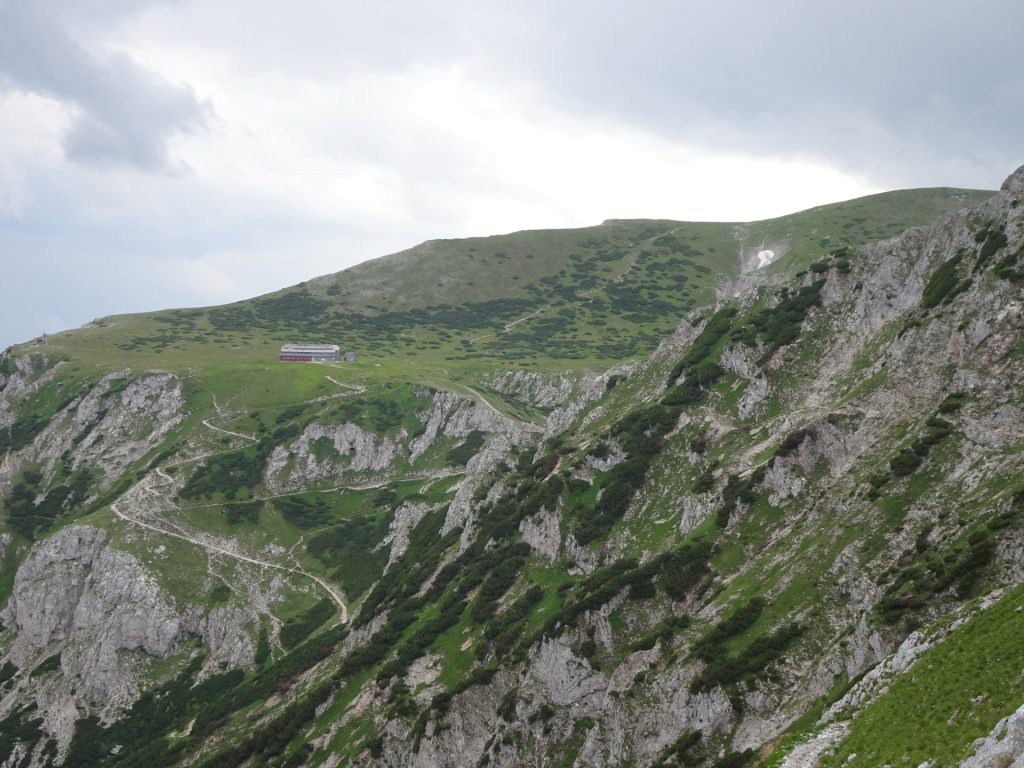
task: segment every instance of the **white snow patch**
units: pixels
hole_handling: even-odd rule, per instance
[[[776,258],[774,250],[765,250],[758,251],[757,257],[759,262],[757,268],[760,269],[772,263]]]

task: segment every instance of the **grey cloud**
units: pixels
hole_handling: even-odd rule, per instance
[[[64,148],[68,158],[91,163],[125,163],[149,170],[168,168],[167,143],[175,134],[195,131],[203,125],[208,107],[200,103],[190,86],[174,84],[122,54],[100,57],[91,53],[71,37],[61,24],[61,18],[48,3],[11,2],[0,2],[0,72],[12,86],[72,104],[78,109],[64,141]]]
[[[357,69],[398,70],[455,63],[495,87],[526,82],[561,110],[606,118],[702,146],[753,153],[812,157],[887,185],[958,184],[992,185],[1022,160],[1018,127],[1024,119],[1024,71],[1018,66],[1019,30],[1024,27],[1024,5],[1017,0],[864,0],[827,4],[816,0],[641,0],[627,5],[609,0],[523,0],[513,3],[436,0],[422,3],[368,5],[350,0],[305,0],[300,9],[265,0],[227,0],[203,6],[194,32],[210,46],[242,50],[254,66],[299,79],[314,71],[327,82]],[[246,25],[229,23],[244,13]]]
[[[947,163],[974,174],[959,183],[985,180],[991,184],[1022,160],[1018,128],[1024,119],[1024,77],[1017,61],[1020,29],[1024,28],[1024,5],[1012,0],[980,0],[974,3],[916,0],[825,3],[800,0],[706,2],[669,0],[650,0],[625,7],[614,2],[545,2],[530,0],[517,6],[530,23],[514,35],[493,33],[489,54],[528,68],[559,103],[646,127],[668,135],[754,152],[814,155],[878,178],[928,183],[928,164]]]

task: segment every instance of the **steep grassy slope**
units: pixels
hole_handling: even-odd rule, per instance
[[[972,741],[989,733],[1003,717],[1016,710],[1024,699],[1024,686],[1019,641],[1024,628],[1023,589],[1017,587],[1001,598],[997,604],[973,616],[942,641],[926,651],[915,665],[913,673],[898,678],[885,693],[853,718],[849,737],[823,765],[873,766],[882,764],[916,766],[930,759],[937,765],[955,765],[972,755]],[[912,722],[913,728],[893,729],[893,722]]]

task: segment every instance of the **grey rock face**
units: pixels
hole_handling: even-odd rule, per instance
[[[608,449],[608,455],[602,458],[591,455],[587,455],[586,460],[589,467],[599,471],[606,472],[626,459],[626,454],[617,441],[613,437],[604,441]]]
[[[139,676],[147,658],[165,658],[177,651],[182,640],[191,635],[203,636],[212,653],[212,659],[232,666],[252,664],[251,615],[241,609],[223,606],[202,617],[195,607],[178,605],[159,585],[155,577],[134,555],[109,547],[107,533],[93,526],[70,525],[34,546],[17,572],[12,595],[2,615],[14,637],[8,656],[17,667],[30,667],[45,657],[60,651],[62,677],[73,682],[74,694],[68,689],[48,703],[48,708],[65,708],[77,700],[113,713],[130,705],[138,695]]]
[[[542,508],[540,512],[521,521],[519,528],[525,542],[538,554],[546,557],[553,563],[557,560],[561,545],[560,519],[555,512]]]
[[[389,469],[402,451],[400,439],[379,436],[354,424],[326,425],[314,422],[307,426],[302,435],[289,446],[277,446],[268,460],[264,480],[268,490],[275,493],[305,488],[320,481],[339,478],[346,472],[382,472]],[[326,456],[319,455],[312,445],[319,440],[327,440],[333,452]]]
[[[794,470],[794,461],[783,459],[777,459],[768,470],[762,483],[763,488],[770,492],[769,503],[774,506],[778,506],[784,501],[798,495],[805,485],[805,479]]]
[[[530,677],[537,683],[545,699],[557,705],[569,705],[581,702],[604,691],[608,686],[608,680],[603,674],[592,669],[587,661],[576,656],[563,639],[544,640],[537,651],[529,672]]]
[[[476,493],[493,475],[498,467],[510,457],[514,445],[511,439],[504,435],[496,435],[489,439],[478,454],[467,463],[465,478],[449,506],[441,531],[442,536],[459,526],[464,529],[463,541],[468,543],[473,515],[480,506],[480,502],[475,500]],[[501,483],[493,484],[484,501],[493,501],[504,487]]]
[[[18,640],[10,653],[17,666],[23,666],[52,642],[66,640],[74,622],[74,617],[95,558],[107,540],[107,534],[100,529],[84,526],[68,526],[35,548],[17,572],[12,596],[2,615],[4,621],[18,626]]]
[[[1007,195],[1019,198],[1024,195],[1024,166],[1021,166],[1012,173],[1004,182],[1001,187],[1001,191]]]
[[[4,614],[18,632],[9,655],[17,666],[25,666],[58,644],[63,644],[62,669],[65,675],[81,681],[81,692],[87,700],[101,705],[127,705],[135,696],[135,679],[129,658],[122,652],[135,650],[160,659],[170,654],[189,627],[148,571],[132,555],[108,548],[106,532],[90,526],[68,526],[33,549],[17,572],[12,596]]]
[[[755,364],[748,350],[740,346],[732,346],[723,351],[721,359],[722,367],[740,376],[748,381],[747,388],[738,404],[738,414],[741,419],[748,419],[756,413],[758,405],[769,397],[771,393],[771,386],[763,371]]]
[[[959,768],[1024,768],[1024,705],[1000,721],[987,736],[976,741],[974,754],[959,764]]]
[[[480,431],[507,435],[518,442],[530,435],[540,431],[539,427],[509,418],[493,408],[485,401],[467,397],[451,392],[436,392],[426,422],[426,431],[424,436],[437,434],[438,430],[447,437],[464,437],[475,431]]]
[[[679,535],[684,536],[697,528],[706,519],[712,514],[717,504],[717,500],[713,499],[709,496],[684,495],[681,499],[680,509]]]
[[[389,532],[385,538],[383,544],[390,545],[389,568],[406,550],[409,543],[409,534],[428,512],[431,508],[427,505],[420,503],[416,504],[403,503],[396,511],[393,519],[389,527]]]
[[[165,435],[185,419],[184,398],[179,378],[169,373],[147,373],[132,381],[121,392],[109,393],[113,384],[125,377],[121,372],[106,376],[84,396],[69,403],[31,443],[8,459],[0,469],[0,493],[5,490],[25,465],[42,464],[44,477],[51,477],[60,457],[70,452],[73,468],[97,467],[103,470],[99,483],[101,490],[107,490],[134,463],[163,442]],[[56,366],[32,384],[36,386],[57,371]]]
[[[484,401],[446,391],[433,392],[431,406],[417,417],[425,425],[422,432],[411,439],[403,428],[394,436],[380,435],[355,424],[326,425],[314,422],[308,425],[301,436],[290,445],[276,447],[268,460],[263,479],[269,491],[276,493],[301,489],[320,482],[339,480],[349,473],[369,473],[386,476],[393,471],[397,461],[405,457],[412,465],[442,437],[463,438],[476,431],[503,435],[517,446],[541,431],[537,426],[506,417]],[[322,449],[326,440],[329,450]]]
[[[0,375],[0,429],[13,424],[16,419],[16,405],[31,396],[56,375],[64,363],[60,362],[47,370],[45,359],[32,355],[24,355],[14,359],[15,371],[7,376]]]
[[[600,399],[607,390],[608,381],[612,376],[621,375],[627,375],[635,368],[635,364],[625,364],[611,368],[600,376],[584,378],[573,392],[572,397],[551,412],[548,417],[544,430],[545,439],[552,437],[568,429],[577,418],[594,402]]]
[[[535,407],[550,408],[565,405],[572,396],[577,384],[577,374],[571,371],[547,374],[523,370],[511,370],[489,376],[486,382],[493,390]]]

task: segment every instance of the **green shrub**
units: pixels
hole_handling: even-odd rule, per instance
[[[911,448],[903,448],[890,462],[890,468],[893,474],[897,476],[907,476],[913,474],[922,463],[922,458]]]
[[[694,654],[699,658],[710,663],[724,652],[724,643],[731,638],[743,632],[754,624],[761,615],[766,605],[765,599],[756,596],[740,607],[729,616],[703,635],[694,646]]]
[[[290,648],[304,640],[327,621],[335,613],[336,607],[334,602],[329,598],[325,597],[299,617],[288,620],[282,627],[280,633],[280,640],[283,647]]]
[[[962,256],[959,254],[940,265],[931,276],[923,291],[921,302],[922,306],[929,309],[937,306],[948,298],[958,283],[958,271]]]
[[[989,259],[1006,246],[1008,242],[1003,226],[998,227],[991,225],[984,230],[985,237],[979,253],[979,265],[987,263]]]
[[[327,525],[335,521],[330,512],[327,500],[321,496],[307,496],[295,495],[273,498],[271,503],[287,522],[298,528],[307,530]]]
[[[43,722],[42,717],[31,717],[37,710],[34,704],[20,709],[13,708],[0,722],[0,762],[5,762],[9,759],[15,748],[19,743],[26,747],[26,755],[29,755],[42,736],[41,726]],[[29,763],[27,757],[17,764],[22,765]]]
[[[210,602],[217,604],[227,602],[233,593],[226,583],[220,583],[210,591],[209,596]]]
[[[702,740],[702,735],[700,731],[685,731],[669,746],[663,749],[659,755],[657,760],[652,764],[652,768],[664,768],[671,765],[692,765],[694,756],[692,752]]]
[[[248,502],[235,502],[227,504],[223,509],[227,523],[232,526],[238,525],[244,522],[254,524],[259,523],[259,516],[265,502],[260,501],[250,501]]]
[[[493,553],[491,560],[491,570],[482,583],[471,610],[471,616],[475,622],[482,623],[490,618],[498,601],[516,580],[530,550],[528,545],[520,543],[512,545]]]
[[[917,612],[939,599],[942,594],[952,588],[960,598],[968,598],[974,594],[984,572],[996,555],[996,540],[992,532],[1002,529],[998,523],[994,528],[990,526],[976,531],[970,535],[966,544],[949,548],[943,556],[929,552],[916,563],[902,570],[887,589],[885,596],[878,604],[877,609],[880,617],[886,624],[894,624],[906,615]]]
[[[668,596],[677,601],[682,601],[710,570],[710,560],[714,551],[713,545],[703,540],[685,544],[677,550],[671,552],[664,558],[660,576],[660,584]]]
[[[61,667],[61,654],[59,652],[47,658],[34,668],[31,673],[31,677],[36,677],[51,672],[59,671]]]
[[[788,434],[784,439],[777,450],[774,456],[781,457],[789,455],[797,450],[804,441],[815,436],[816,430],[814,426],[811,426],[797,429]]]
[[[473,430],[465,439],[462,444],[449,450],[446,455],[445,464],[460,465],[465,465],[480,451],[486,439],[486,433],[478,430]]]
[[[17,451],[31,444],[35,439],[49,425],[49,420],[43,416],[30,413],[19,417],[13,424],[0,430],[0,454],[9,451]]]
[[[950,414],[958,412],[962,407],[967,398],[966,392],[956,392],[948,395],[939,406],[938,411],[941,414]]]
[[[705,361],[715,347],[730,330],[732,319],[737,315],[737,310],[731,306],[717,312],[710,318],[702,331],[690,345],[687,351],[673,369],[668,378],[667,383],[671,385],[688,369],[694,368]]]
[[[720,649],[710,660],[705,668],[691,683],[690,690],[695,693],[709,690],[716,686],[729,686],[739,682],[752,680],[761,675],[768,667],[782,656],[793,642],[803,633],[803,628],[798,624],[790,623],[773,632],[757,638],[744,650],[735,654],[730,654]],[[732,696],[734,707],[741,699]]]
[[[671,616],[662,621],[651,630],[645,633],[630,645],[630,652],[644,651],[652,649],[659,640],[668,643],[676,633],[685,629],[691,624],[688,616]]]
[[[497,710],[497,714],[506,722],[514,722],[516,718],[516,709],[518,697],[518,689],[512,689],[504,696]]]
[[[378,546],[388,532],[388,516],[370,516],[357,517],[335,522],[327,529],[311,537],[306,544],[307,551],[331,570],[331,576],[342,583],[349,598],[354,599],[364,592],[381,574],[388,561],[388,554],[386,548]]]
[[[652,579],[649,577],[633,583],[630,587],[629,599],[635,601],[640,601],[650,599],[656,597],[657,593],[657,589]]]
[[[799,338],[803,322],[812,307],[821,305],[821,292],[826,282],[824,277],[807,286],[801,288],[793,294],[784,293],[781,301],[773,308],[764,308],[752,316],[748,321],[754,333],[747,335],[751,340],[755,337],[760,337],[766,347],[761,359],[765,359],[778,349],[793,342]]]

